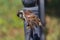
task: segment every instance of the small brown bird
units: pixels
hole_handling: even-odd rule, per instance
[[[37,26],[42,26],[42,24],[40,20],[37,15],[35,15],[32,11],[28,10],[23,11],[22,9],[22,11],[18,11],[17,16],[24,20],[25,21],[27,21],[28,25],[27,25],[29,29],[33,29],[34,27],[35,26],[39,27]]]

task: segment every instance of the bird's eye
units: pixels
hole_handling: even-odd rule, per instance
[[[22,12],[18,12],[20,18],[21,16],[22,18]]]
[[[20,17],[22,17],[21,13],[19,16]]]

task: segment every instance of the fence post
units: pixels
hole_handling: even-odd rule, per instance
[[[39,17],[40,18],[44,28],[45,26],[45,0],[39,0],[38,2],[39,4],[38,5]],[[41,33],[40,31],[41,40],[46,40],[46,37],[44,33],[40,27]]]
[[[38,0],[38,6],[34,7],[24,7],[23,10],[31,10],[37,14],[35,15],[38,15],[41,20],[42,23],[45,28],[45,9],[44,4],[44,0]],[[28,30],[26,29],[27,25],[27,22],[25,20],[24,24],[24,28],[25,36],[25,40],[37,40],[35,39],[28,38],[30,37],[29,31],[30,32],[29,28]],[[38,40],[45,40],[45,35],[43,31],[42,32],[42,28],[39,29],[38,27],[36,30],[37,35],[38,34],[40,33],[40,39]],[[41,32],[38,32],[39,31]]]

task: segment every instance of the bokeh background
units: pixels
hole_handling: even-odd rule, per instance
[[[23,0],[0,0],[0,40],[24,40],[24,24],[22,20],[23,19],[18,18],[16,14],[17,14],[17,11],[22,9],[23,7],[22,2],[21,1]],[[48,29],[48,34],[46,36],[47,40],[60,40],[60,0],[47,0],[46,5],[46,26]]]

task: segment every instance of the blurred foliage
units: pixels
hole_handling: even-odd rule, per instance
[[[17,15],[16,15],[18,10],[22,9],[23,7],[21,0],[0,0],[0,40],[24,40],[24,36],[23,27],[24,25],[22,24],[24,24],[22,20],[23,19],[18,18]],[[59,3],[60,5],[60,0],[47,0],[46,4],[47,2],[46,7],[46,25],[48,29],[47,40],[60,40],[60,30],[59,32],[60,28],[60,7]]]
[[[46,10],[48,15],[53,17],[60,18],[60,0],[46,0]]]
[[[23,35],[20,36],[20,34],[17,35],[15,34],[16,36],[14,37],[11,36],[14,31],[12,29],[15,29],[17,30],[23,28],[24,25],[23,25],[23,21],[20,18],[18,18],[16,14],[17,14],[17,12],[19,9],[22,9],[24,7],[22,6],[21,0],[0,0],[0,40],[23,40],[24,38],[23,38]],[[12,33],[9,30],[12,30],[13,32]],[[21,31],[24,30],[22,29]],[[7,36],[10,35],[10,36]],[[16,29],[17,28],[17,29]],[[10,33],[10,34],[9,34]]]
[[[46,25],[48,29],[48,31],[47,40],[60,40],[60,30],[59,32],[60,28],[60,0],[46,0],[46,15],[49,15],[47,16],[46,16],[46,20],[47,24]]]
[[[0,24],[4,24],[5,26],[5,24],[10,25],[12,25],[12,27],[20,27],[18,26],[23,27],[23,21],[16,16],[18,9],[21,9],[22,5],[21,0],[0,0],[0,18],[1,16],[0,20]],[[20,23],[20,21],[21,21],[21,22]]]

